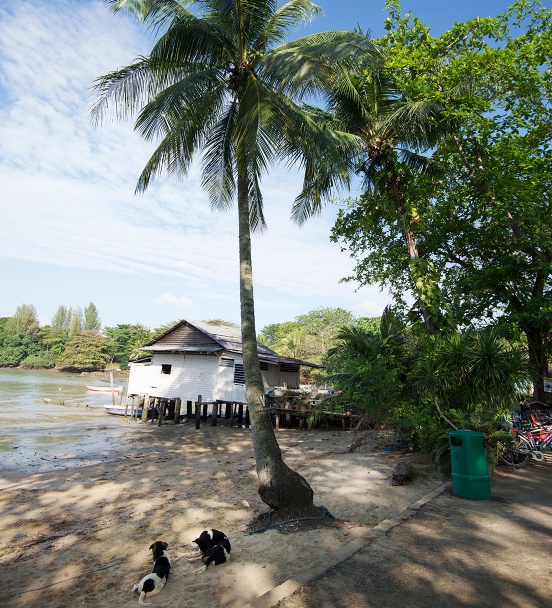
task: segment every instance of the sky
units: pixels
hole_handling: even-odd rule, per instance
[[[0,0],[0,317],[12,316],[20,304],[33,304],[42,325],[50,322],[59,305],[84,308],[91,301],[97,306],[103,327],[135,322],[153,328],[182,319],[197,320],[218,319],[240,322],[236,207],[223,213],[212,211],[201,188],[199,167],[195,163],[185,180],[163,175],[144,194],[134,195],[135,184],[156,144],[144,142],[133,130],[133,123],[108,121],[95,128],[89,118],[93,80],[148,53],[154,39],[140,24],[123,15],[112,15],[101,0]],[[302,181],[297,173],[275,166],[261,184],[268,230],[252,239],[257,331],[269,324],[285,322],[319,307],[341,307],[359,316],[379,316],[391,299],[385,289],[339,282],[352,271],[353,261],[328,239],[341,201],[360,192],[340,193],[321,215],[299,228],[288,217]],[[402,0],[403,12],[411,11],[438,35],[458,21],[499,14],[511,3],[503,0],[466,0],[452,3],[447,0]],[[331,29],[351,29],[359,25],[376,36],[383,34],[384,0],[318,0],[326,15],[296,35]]]

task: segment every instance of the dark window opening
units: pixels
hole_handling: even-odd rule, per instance
[[[172,365],[170,364],[162,364],[161,367],[161,374],[171,374]]]
[[[244,385],[245,383],[245,378],[244,365],[242,364],[237,364],[236,362],[234,369],[234,384]]]
[[[267,371],[269,367],[267,362],[260,362],[260,369],[264,371]]]
[[[233,359],[225,358],[221,358],[219,364],[219,366],[226,367],[234,367],[234,361]]]

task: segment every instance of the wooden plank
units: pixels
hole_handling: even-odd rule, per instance
[[[174,416],[174,424],[179,424],[180,422],[181,403],[181,399],[177,398],[175,401]]]
[[[147,416],[149,405],[149,394],[145,394],[144,397],[144,402],[142,408],[142,415],[141,419],[144,424],[147,420]]]

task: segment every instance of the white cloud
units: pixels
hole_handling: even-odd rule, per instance
[[[184,296],[176,296],[168,292],[157,298],[157,302],[163,305],[166,305],[178,307],[185,307],[187,308],[192,306],[192,301],[188,298]]]

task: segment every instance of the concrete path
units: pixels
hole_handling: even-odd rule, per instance
[[[507,608],[552,608],[552,463],[531,464],[514,472],[501,466],[492,478],[492,498],[488,500],[470,500],[453,495],[450,483],[411,507],[397,519],[386,521],[366,535],[334,554],[328,556],[328,563],[314,571],[305,571],[300,577],[286,582],[248,606],[252,608],[382,608],[450,608],[474,607]],[[308,565],[308,554],[303,559]]]

